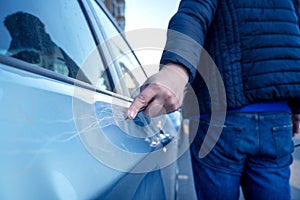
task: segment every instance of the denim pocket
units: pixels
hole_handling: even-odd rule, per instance
[[[276,154],[277,159],[285,158],[286,157],[289,159],[292,152],[293,152],[294,148],[292,137],[292,124],[287,124],[289,125],[285,125],[277,126],[272,128],[272,132],[274,140],[276,151],[277,156]]]
[[[240,160],[238,152],[238,148],[240,144],[240,136],[243,129],[241,126],[224,125],[218,124],[209,123],[205,121],[200,121],[200,130],[197,135],[198,145],[202,146],[203,145],[207,145],[203,142],[205,137],[209,137],[213,135],[215,130],[222,130],[221,134],[214,145],[212,149],[201,161],[203,161],[214,166],[218,165],[221,167],[227,167],[232,164],[237,164]],[[210,125],[210,132],[208,132],[208,128]]]

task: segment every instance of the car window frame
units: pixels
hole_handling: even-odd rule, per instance
[[[115,84],[113,79],[114,69],[110,68],[108,68],[108,63],[103,49],[99,48],[99,44],[105,39],[103,37],[96,21],[95,18],[93,11],[92,12],[91,7],[89,4],[88,0],[77,0],[80,6],[85,17],[91,32],[94,39],[95,44],[97,48],[98,53],[105,68],[106,71],[107,69],[107,74],[109,83],[112,89],[115,88]],[[111,91],[108,91],[108,92],[113,94],[115,92]]]
[[[123,31],[121,30],[116,21],[107,9],[104,4],[102,0],[87,0],[90,7],[93,13],[95,18],[102,37],[103,38],[105,39],[107,37],[103,31],[100,30],[103,26],[99,20],[99,17],[97,16],[97,12],[93,6],[91,1],[94,1],[102,11],[107,17],[107,18],[115,28],[119,34],[119,35],[122,39],[129,49],[132,55],[137,62],[141,70],[145,77],[145,81],[148,77],[148,76],[146,72],[142,66],[139,60],[131,46],[125,36]],[[123,74],[121,70],[121,66],[115,62],[111,63],[113,64],[114,73],[110,74],[114,77],[111,78],[116,81],[122,81]],[[128,99],[128,98],[132,100],[131,96],[130,98],[130,93],[128,88],[124,88],[125,83],[123,84],[119,84],[124,87],[123,88],[118,88],[118,86],[114,84],[117,94],[122,96]],[[108,51],[110,55],[110,59],[112,60],[114,56],[110,47],[106,46],[106,50]]]

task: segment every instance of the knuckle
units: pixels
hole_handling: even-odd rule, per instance
[[[147,103],[147,99],[146,101],[147,97],[145,94],[141,94],[137,96],[136,99],[137,101],[143,104],[146,104]]]
[[[164,99],[170,100],[173,101],[173,93],[169,91],[165,91],[164,95]]]
[[[178,109],[180,107],[178,105],[174,104],[169,108],[173,111],[174,111]]]
[[[180,105],[178,101],[174,101],[170,102],[170,104],[168,106],[168,111],[171,111],[169,112],[177,110],[180,108]]]
[[[148,86],[152,87],[150,88],[156,91],[161,89],[161,85],[157,83],[152,83]]]
[[[177,110],[181,107],[181,103],[175,99],[174,100],[173,98],[171,102],[170,100],[166,106],[168,109],[169,110],[173,111]]]

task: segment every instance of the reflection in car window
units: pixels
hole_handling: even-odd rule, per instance
[[[77,1],[59,0],[46,1],[32,0],[22,1],[24,0],[16,0],[12,1],[0,1],[0,54],[16,58],[39,66],[57,73],[84,81],[96,85],[102,89],[111,90],[106,73],[100,56],[94,57],[93,70],[89,69],[82,69],[82,73],[77,73],[91,52],[96,49],[96,45],[84,16]],[[91,81],[90,76],[94,77],[96,71],[100,81]]]
[[[99,17],[99,22],[102,27],[101,29],[105,39],[106,39],[106,43],[109,47],[110,53],[112,57],[112,61],[116,66],[120,74],[118,78],[121,86],[125,85],[125,90],[122,94],[133,98],[139,93],[139,88],[146,78],[145,74],[136,58],[126,42],[115,26],[114,26],[106,15],[103,11],[97,4],[95,1],[92,1],[98,17]]]

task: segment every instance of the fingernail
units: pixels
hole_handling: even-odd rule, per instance
[[[132,119],[134,119],[135,116],[135,112],[134,111],[130,111],[129,113],[129,117]]]
[[[133,119],[135,115],[134,111],[130,110],[129,109],[127,116],[128,119]]]

